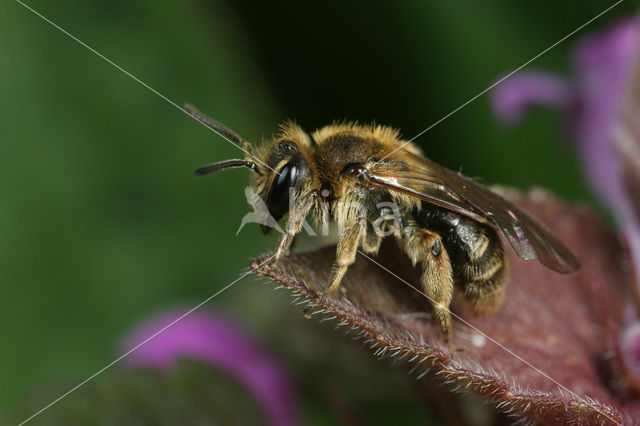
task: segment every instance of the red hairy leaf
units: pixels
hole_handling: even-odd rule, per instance
[[[258,267],[266,258],[256,260],[251,267],[259,274],[280,283],[304,298],[312,308],[310,312],[324,313],[352,326],[367,337],[377,354],[405,359],[419,374],[428,369],[442,380],[483,396],[501,411],[539,422],[591,424],[630,423],[640,416],[640,396],[619,391],[616,361],[612,355],[615,342],[612,332],[621,322],[622,309],[629,297],[629,279],[624,267],[623,252],[615,235],[604,226],[595,214],[584,208],[569,207],[540,190],[534,190],[525,197],[509,190],[507,196],[523,209],[547,225],[552,232],[577,255],[583,266],[578,272],[567,275],[558,274],[535,261],[523,261],[503,242],[511,270],[505,301],[495,315],[474,317],[459,294],[452,304],[454,324],[453,352],[445,345],[440,331],[433,320],[428,300],[419,293],[419,275],[393,241],[388,241],[374,261],[360,254],[345,277],[336,297],[325,291],[335,254],[335,247],[291,255],[275,265]]]

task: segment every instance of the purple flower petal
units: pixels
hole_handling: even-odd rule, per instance
[[[236,323],[217,314],[197,311],[185,317],[153,338],[130,354],[127,359],[130,364],[167,370],[180,358],[190,358],[207,362],[234,377],[251,391],[265,412],[270,424],[280,426],[291,426],[299,424],[297,412],[298,405],[294,384],[287,370],[279,361],[269,354],[244,330]],[[184,314],[185,310],[176,309],[158,314],[148,319],[132,331],[124,341],[124,348],[128,349],[136,346]]]
[[[497,118],[509,122],[518,122],[531,105],[548,106],[565,109],[572,134],[578,142],[585,172],[593,189],[613,208],[620,221],[626,197],[620,179],[620,165],[610,140],[610,135],[615,123],[616,109],[627,81],[638,45],[638,31],[636,18],[621,20],[608,30],[582,38],[576,47],[573,60],[576,79],[570,84],[560,78],[544,72],[522,73],[513,75],[495,87],[491,94],[491,103]]]
[[[640,225],[637,220],[637,214],[630,202],[622,181],[622,167],[611,138],[624,89],[628,82],[639,44],[638,40],[639,32],[637,20],[633,17],[618,22],[605,31],[590,35],[580,40],[574,50],[573,59],[575,78],[571,85],[573,90],[559,78],[543,73],[523,73],[514,75],[500,84],[493,90],[491,99],[495,114],[499,119],[512,122],[520,119],[528,106],[535,105],[545,105],[565,108],[571,133],[576,140],[587,179],[594,190],[612,209],[621,228],[627,237],[636,271],[640,272]]]
[[[627,240],[629,252],[638,282],[640,282],[640,224],[637,219],[640,212],[635,210],[631,200],[630,188],[626,187],[623,180],[623,166],[620,160],[621,153],[616,149],[612,135],[618,123],[620,114],[619,110],[629,82],[640,44],[638,38],[640,34],[637,18],[633,17],[619,22],[606,31],[586,37],[579,42],[574,53],[574,65],[576,69],[576,82],[580,108],[575,117],[574,129],[576,137],[580,144],[580,151],[587,176],[591,185],[602,199],[610,206],[616,217],[617,221]]]
[[[621,100],[623,91],[629,77],[638,44],[637,40],[638,32],[636,18],[624,20],[612,26],[609,30],[586,37],[579,42],[574,53],[574,62],[579,110],[574,115],[573,125],[575,136],[580,143],[584,167],[590,184],[620,217],[626,198],[621,179],[621,169],[610,137],[616,120],[617,107]]]
[[[564,79],[544,72],[532,72],[530,73],[521,73],[511,76],[496,86],[490,94],[492,107],[496,116],[503,121],[512,124],[519,122],[530,107],[537,106],[546,106],[566,109],[573,102],[573,91]]]

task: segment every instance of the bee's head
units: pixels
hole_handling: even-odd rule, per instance
[[[292,123],[286,123],[281,128],[281,132],[271,143],[255,152],[251,144],[221,124],[203,115],[190,105],[186,105],[185,109],[197,120],[239,145],[245,152],[245,159],[234,159],[217,162],[200,167],[194,171],[196,177],[227,169],[245,167],[251,169],[255,174],[253,188],[255,192],[264,202],[273,218],[277,221],[287,214],[295,199],[303,192],[308,191],[312,181],[309,150],[312,145],[312,140],[300,127]],[[271,229],[263,226],[263,232],[267,233]]]
[[[266,169],[264,176],[258,176],[255,180],[255,190],[265,202],[271,214],[276,221],[285,216],[294,205],[300,195],[309,191],[313,181],[310,163],[312,159],[311,154],[312,140],[299,126],[291,122],[281,125],[280,132],[266,148],[264,157]]]

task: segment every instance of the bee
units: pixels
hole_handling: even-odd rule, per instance
[[[389,230],[411,262],[421,268],[421,286],[430,303],[446,344],[450,343],[452,335],[450,305],[455,288],[461,291],[475,314],[493,313],[503,301],[508,267],[499,233],[503,234],[515,252],[526,261],[536,259],[547,267],[560,273],[571,273],[581,266],[575,256],[542,225],[487,187],[435,163],[421,154],[417,146],[401,139],[398,131],[382,125],[332,124],[309,134],[293,123],[285,123],[270,143],[259,149],[219,123],[205,116],[188,104],[186,109],[195,119],[239,144],[245,152],[245,158],[218,162],[198,168],[194,173],[199,176],[231,168],[246,167],[254,172],[253,187],[277,222],[287,215],[286,226],[276,246],[272,261],[276,262],[288,252],[307,215],[313,214],[320,225],[335,221],[341,231],[328,289],[334,295],[359,249],[370,254],[376,254],[384,237],[379,230]],[[393,209],[379,205],[398,206]]]

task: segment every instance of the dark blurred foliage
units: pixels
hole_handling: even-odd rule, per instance
[[[314,9],[305,3],[275,2],[268,8],[258,10],[252,1],[235,1],[230,4],[241,29],[250,39],[250,53],[259,63],[261,75],[278,95],[280,109],[278,119],[295,118],[305,129],[314,129],[338,118],[389,124],[400,129],[405,137],[412,138],[488,87],[502,76],[524,63],[606,8],[602,2],[582,2],[578,15],[574,4],[543,2],[531,8],[505,1],[477,2],[405,2],[390,7],[383,2],[363,3],[329,1]],[[551,188],[570,198],[588,198],[577,171],[577,165],[572,153],[559,147],[550,130],[555,122],[551,114],[539,114],[527,128],[504,133],[491,117],[485,95],[416,139],[427,155],[454,169],[462,168],[467,175],[482,177],[486,182],[499,182],[516,186],[540,185]],[[575,37],[546,54],[528,67],[550,67],[559,71],[565,70],[569,64],[568,51]],[[584,31],[596,29],[623,12],[624,5],[596,22]]]
[[[37,417],[31,422],[35,425],[206,425],[210,424],[227,425],[266,425],[259,407],[245,388],[232,379],[206,365],[190,361],[184,361],[168,374],[162,374],[153,370],[139,369],[121,369],[79,390],[73,397],[62,400],[43,416]],[[42,389],[27,402],[20,405],[21,420],[42,408],[42,401],[54,400],[75,383],[68,383]]]
[[[261,235],[256,225],[234,234],[247,207],[242,188],[247,181],[247,171],[232,171],[197,181],[190,171],[202,163],[239,156],[239,150],[186,117],[179,110],[15,2],[0,3],[0,127],[3,141],[0,145],[0,270],[1,410],[6,411],[38,384],[59,380],[80,381],[114,359],[118,339],[137,321],[154,310],[181,302],[199,302],[234,279],[256,254],[269,250],[276,240]],[[500,0],[486,2],[324,3],[320,6],[306,3],[229,1],[138,2],[108,1],[87,2],[30,0],[26,3],[179,105],[188,101],[254,142],[273,134],[279,121],[293,117],[308,130],[342,117],[391,124],[411,138],[492,84],[500,76],[523,63],[606,8],[598,1],[537,2],[531,5]],[[540,111],[519,128],[505,131],[492,118],[484,95],[419,138],[418,143],[435,160],[488,182],[524,187],[541,185],[572,201],[592,203],[573,154],[557,137],[555,116]],[[283,339],[268,340],[299,312],[288,306],[288,299],[247,278],[211,302],[209,306],[236,314],[288,362],[303,359],[301,349]],[[566,72],[573,37],[541,57],[531,66]],[[633,2],[622,4],[581,32],[595,30],[636,8]]]

